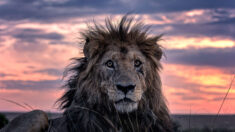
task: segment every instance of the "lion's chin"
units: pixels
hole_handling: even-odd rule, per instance
[[[138,103],[136,102],[127,102],[121,101],[123,102],[115,103],[114,105],[117,111],[121,113],[128,113],[133,111],[137,109],[138,105]]]

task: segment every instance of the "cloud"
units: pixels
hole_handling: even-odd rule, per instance
[[[47,68],[49,69],[45,69],[33,71],[33,73],[39,73],[51,75],[55,76],[59,76],[62,77],[63,73],[61,69]]]
[[[214,88],[223,90],[223,89],[227,88],[225,86],[211,85],[206,85],[196,81],[192,81],[191,78],[188,78],[182,77],[179,75],[174,75],[170,73],[166,73],[163,79],[163,87],[167,87],[169,89],[167,90],[174,89],[174,92],[171,92],[170,95],[173,96],[177,96],[177,98],[179,98],[183,100],[193,101],[196,100],[208,100],[204,97],[211,96],[213,96],[218,97],[216,96],[223,97],[224,95],[224,93],[211,91],[207,91],[204,89],[214,89]],[[185,74],[190,74],[186,72]],[[198,78],[200,77],[199,75]]]
[[[198,9],[203,9],[230,8],[235,8],[235,2],[232,0],[206,0],[208,1],[202,0],[181,0],[179,1],[175,0],[169,1],[159,0],[155,0],[139,1],[141,0],[130,1],[116,0],[118,1],[109,0],[111,1],[103,0],[85,0],[87,1],[81,0],[61,0],[57,1],[53,0],[37,0],[33,1],[23,0],[11,0],[3,2],[0,6],[0,18],[7,20],[20,20],[25,19],[38,20],[42,20],[46,21],[62,19],[74,17],[79,17],[89,15],[99,14],[103,14],[108,12],[111,14],[124,13],[132,11],[139,13],[149,13],[170,12],[185,11],[189,10]]]
[[[33,52],[40,52],[44,51],[48,49],[49,45],[64,44],[64,45],[69,44],[68,42],[64,41],[65,37],[65,36],[57,32],[48,31],[44,29],[34,28],[20,28],[10,27],[8,24],[9,28],[8,30],[8,28],[3,30],[4,31],[0,31],[0,35],[5,36],[6,38],[4,42],[3,40],[3,45],[12,45],[12,46],[16,51],[21,52],[21,54],[26,51]],[[9,41],[9,42],[7,41],[8,39]],[[8,43],[10,42],[11,44]]]
[[[200,87],[207,88],[207,89],[214,88],[224,89],[225,88],[224,86],[212,85],[206,85],[199,83],[201,82],[192,81],[189,79],[184,78],[186,77],[182,77],[179,75],[166,74],[168,75],[165,77],[164,78],[165,82],[164,83],[165,86],[174,88],[179,89],[186,89],[188,91],[196,93],[201,93],[205,92],[207,94],[209,93],[201,90],[200,91]],[[187,74],[189,74],[188,72]]]
[[[199,37],[205,36],[210,37],[218,37],[229,38],[234,40],[235,36],[235,28],[234,24],[235,18],[233,9],[235,9],[235,1],[229,0],[222,1],[218,0],[213,1],[209,0],[210,1],[198,0],[199,1],[191,0],[186,0],[176,1],[174,0],[170,2],[159,0],[155,1],[149,0],[143,3],[143,2],[139,0],[135,0],[138,4],[131,4],[131,1],[127,2],[122,0],[118,1],[106,1],[102,0],[98,2],[99,1],[63,0],[58,1],[53,0],[31,1],[22,0],[18,1],[6,1],[5,4],[0,5],[0,18],[9,21],[15,21],[22,20],[26,19],[30,21],[36,21],[45,23],[50,22],[56,22],[65,21],[74,18],[82,18],[86,16],[99,15],[107,14],[107,12],[110,14],[123,14],[132,11],[138,14],[148,14],[152,20],[163,22],[163,24],[154,24],[152,27],[157,34],[163,33],[167,35],[174,36]],[[33,29],[23,29],[21,34],[15,34],[16,39],[17,38],[27,37],[24,39],[32,40],[31,37],[33,38],[38,37],[38,39],[49,39],[52,41],[51,44],[57,44],[61,42],[56,41],[56,39],[63,40],[63,35],[53,32],[52,33],[40,34],[42,32],[34,32]],[[193,10],[198,10],[207,11],[206,13],[202,13],[196,17],[200,16],[199,18],[191,17],[187,18],[187,20],[192,21],[196,20],[196,22],[186,23],[186,18],[181,15],[186,13],[183,11],[191,11]],[[163,16],[167,16],[167,17],[172,23],[168,23],[164,24],[164,21]],[[133,10],[129,8],[128,4],[134,5]],[[22,6],[22,8],[14,8],[17,6]],[[205,21],[206,18],[211,18]],[[180,21],[178,20],[180,17]]]
[[[227,18],[229,17],[224,17],[219,19],[221,19],[221,20],[214,22],[208,23],[211,25],[216,25],[214,26],[223,25],[233,25],[234,27],[235,23],[235,17]]]
[[[179,64],[188,65],[205,66],[220,67],[224,68],[235,67],[235,63],[234,59],[235,55],[235,47],[231,48],[204,48],[196,49],[192,48],[184,49],[176,49],[166,50],[167,59],[166,62],[167,63]]]
[[[201,24],[176,24],[166,25],[164,26],[169,26],[173,28],[171,30],[167,32],[168,35],[175,36],[179,36],[192,37],[200,37],[204,36],[211,37],[218,37],[229,38],[234,40],[235,34],[235,18],[228,18],[227,20],[223,20],[209,23]]]
[[[35,81],[31,81],[15,80],[0,80],[1,87],[0,88],[5,89],[11,89],[28,90],[45,90],[58,88],[62,87],[59,85],[62,83],[61,80],[47,80]]]
[[[0,77],[1,77],[14,76],[16,75],[12,74],[0,73]]]
[[[225,95],[231,80],[231,76],[233,76],[233,74],[229,73],[224,73],[224,69],[220,68],[207,67],[195,66],[188,65],[170,64],[164,64],[164,68],[162,72],[162,79],[164,91],[166,93],[166,97],[171,101],[169,102],[174,104],[175,101],[179,101],[183,104],[184,101],[187,101],[191,103],[197,103],[201,102],[200,107],[208,101],[213,101],[215,102],[219,100],[213,100],[213,98],[222,97]],[[230,91],[231,96],[232,98],[235,94],[234,93],[235,91]]]
[[[214,101],[221,101],[225,98],[223,97],[217,97],[212,99]],[[226,100],[233,100],[234,102],[235,98],[226,98]]]
[[[32,42],[34,42],[39,39],[52,40],[61,40],[65,37],[64,36],[58,33],[53,32],[51,33],[47,33],[42,30],[38,29],[33,29],[27,28],[29,29],[18,29],[18,30],[16,29],[13,34],[13,38],[14,37],[23,41]]]
[[[154,31],[154,33],[158,34],[162,34],[162,33],[168,36],[177,36],[192,37],[196,38],[205,37],[216,37],[225,38],[233,40],[235,40],[235,17],[231,17],[233,18],[228,18],[221,20],[213,21],[205,23],[190,23],[184,24],[186,23],[178,24],[173,24],[153,25],[152,27]]]
[[[168,14],[164,14],[164,19],[167,19],[164,21],[161,16],[155,16],[153,20],[163,21],[162,22],[162,24],[155,24],[152,26],[154,30],[154,33],[159,34],[164,33],[165,35],[174,36],[196,37],[200,38],[201,37],[213,37],[228,38],[234,40],[235,36],[235,10],[229,9],[213,9],[209,10],[194,10],[186,12],[181,12]]]
[[[14,26],[12,27],[8,25],[9,28],[3,29],[5,30],[0,31],[0,35],[6,37],[4,41],[3,40],[3,45],[8,45],[6,44],[12,43],[13,47],[18,51],[42,51],[47,49],[48,47],[47,43],[48,44],[53,44],[51,45],[58,44],[66,44],[69,42],[65,42],[63,41],[65,37],[61,34],[56,32],[49,32],[45,30],[41,29],[31,28],[15,28]],[[14,40],[15,41],[10,41],[10,40]],[[9,40],[9,43],[8,41],[6,40]]]
[[[189,100],[191,101],[194,100],[192,101],[197,100],[205,100],[205,98],[199,96],[195,96],[187,95],[189,96],[184,96],[183,95],[182,100]]]
[[[108,10],[107,9],[103,7],[110,7],[109,9],[113,9],[111,7],[115,7],[116,6],[112,2],[108,2],[104,0],[96,1],[86,0],[88,1],[78,0],[74,0],[62,1],[58,2],[53,0],[37,0],[33,1],[23,0],[15,1],[13,0],[9,0],[0,6],[0,18],[7,20],[13,20],[11,21],[18,20],[28,19],[35,20],[41,20],[46,21],[62,19],[83,16],[89,14],[96,14],[100,12],[104,12]],[[17,7],[21,7],[22,8],[17,8]]]
[[[190,101],[200,100],[204,100],[206,99],[202,97],[202,94],[197,93],[193,95],[188,93],[182,92],[175,92],[171,94],[179,97],[183,100]]]

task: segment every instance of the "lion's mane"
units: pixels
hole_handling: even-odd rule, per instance
[[[82,33],[83,39],[85,44],[83,49],[84,57],[80,58],[73,58],[74,62],[68,70],[69,79],[68,79],[66,84],[67,90],[64,95],[60,98],[61,104],[61,108],[64,109],[64,116],[66,120],[66,124],[68,131],[108,131],[161,131],[166,132],[171,131],[171,121],[166,103],[161,87],[161,80],[158,72],[161,68],[160,60],[163,53],[158,42],[161,36],[150,37],[148,34],[147,29],[141,22],[133,22],[133,18],[125,15],[118,24],[114,25],[110,19],[106,19],[106,25],[102,26],[97,24],[88,27],[88,30]],[[135,42],[139,49],[145,56],[151,65],[148,70],[145,80],[147,88],[140,102],[137,110],[131,113],[121,114],[117,112],[112,104],[108,100],[107,96],[100,87],[103,79],[102,72],[94,68],[96,64],[107,50],[107,39],[113,40],[128,41]]]

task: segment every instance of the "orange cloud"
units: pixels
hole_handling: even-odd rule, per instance
[[[218,68],[208,67],[179,65],[169,64],[164,64],[164,69],[162,73],[164,91],[168,99],[170,108],[173,113],[189,113],[190,111],[193,113],[217,113],[218,110],[231,82],[232,75],[224,70]],[[224,113],[234,113],[235,111],[229,108],[235,105],[235,93],[234,89],[231,89],[228,97],[221,112]],[[234,88],[235,84],[234,82],[233,86]]]
[[[235,42],[233,40],[222,38],[212,38],[206,37],[194,38],[192,37],[190,38],[182,36],[175,36],[171,37],[167,36],[162,38],[165,39],[159,43],[165,48],[170,49],[183,49],[191,47],[192,48],[205,48],[209,47],[218,48],[228,48],[235,47]]]

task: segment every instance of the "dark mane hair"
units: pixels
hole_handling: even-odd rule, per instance
[[[141,22],[134,22],[132,17],[125,15],[118,24],[113,24],[111,19],[106,19],[105,26],[94,24],[94,26],[88,26],[88,30],[81,32],[83,43],[85,43],[83,51],[85,57],[79,58],[74,58],[73,64],[68,68],[67,72],[69,76],[65,86],[67,90],[63,96],[59,100],[61,103],[61,108],[65,110],[64,115],[66,117],[67,125],[69,131],[74,131],[78,130],[83,131],[95,131],[99,130],[106,131],[116,131],[123,127],[123,131],[161,131],[166,132],[171,131],[171,122],[167,106],[166,105],[166,101],[162,93],[160,76],[158,72],[161,68],[160,60],[163,53],[159,44],[158,43],[162,35],[156,36],[149,36],[148,31],[148,27],[144,26]],[[147,72],[147,76],[145,80],[148,89],[144,94],[143,101],[140,102],[140,108],[135,112],[130,113],[126,115],[124,114],[119,114],[108,101],[107,97],[98,86],[101,86],[102,79],[102,74],[98,70],[94,68],[95,64],[101,59],[106,51],[109,44],[107,41],[129,42],[137,46],[150,63],[150,67]],[[116,43],[117,45],[124,43]]]

